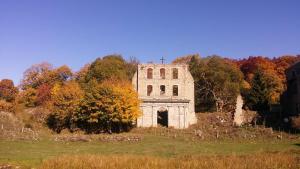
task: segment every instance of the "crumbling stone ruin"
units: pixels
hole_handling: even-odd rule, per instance
[[[188,65],[184,64],[139,64],[136,72],[133,78],[132,82],[134,87],[138,93],[139,97],[142,102],[140,106],[143,113],[143,115],[137,119],[137,127],[155,127],[158,125],[169,127],[180,128],[178,129],[187,128],[192,124],[195,124],[197,120],[195,115],[194,100],[194,81],[192,76],[188,69]]]

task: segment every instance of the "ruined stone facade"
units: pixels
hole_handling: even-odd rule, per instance
[[[137,127],[155,127],[159,124],[163,126],[169,127],[180,128],[186,128],[190,125],[196,123],[196,119],[194,109],[194,81],[192,76],[188,70],[188,66],[184,64],[139,64],[137,70],[132,81],[134,88],[138,91],[139,98],[142,102],[140,106],[143,113],[143,115],[137,119]]]
[[[296,63],[290,67],[285,71],[287,84],[287,89],[283,94],[281,97],[281,104],[284,112],[284,116],[296,116],[300,114],[300,69],[300,62],[298,62]]]

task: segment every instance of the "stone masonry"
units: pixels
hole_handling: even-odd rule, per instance
[[[132,82],[134,87],[138,92],[139,98],[142,102],[140,106],[143,113],[143,115],[137,119],[137,127],[156,127],[158,124],[163,126],[170,127],[178,128],[180,129],[189,127],[189,125],[196,123],[196,119],[194,109],[194,81],[192,76],[188,70],[188,66],[184,64],[139,64],[136,72],[133,78]]]

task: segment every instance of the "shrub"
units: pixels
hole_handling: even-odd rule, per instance
[[[26,107],[35,107],[37,104],[37,93],[36,89],[32,88],[27,88],[29,89],[24,90],[20,93],[18,97],[18,101],[19,103],[23,103]]]
[[[0,100],[0,111],[10,112],[14,112],[15,110],[15,108],[14,103],[11,103],[4,100]]]

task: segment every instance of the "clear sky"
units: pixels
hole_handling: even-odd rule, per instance
[[[169,63],[176,57],[189,54],[198,53],[202,56],[215,54],[226,57],[237,58],[244,58],[249,56],[260,55],[272,57],[290,54],[300,54],[300,0],[106,0],[17,0],[0,0],[0,79],[9,78],[18,83],[23,76],[23,72],[33,64],[47,61],[56,66],[66,64],[76,71],[85,64],[91,62],[96,58],[110,54],[121,54],[126,58],[132,56],[136,57],[142,62],[152,61],[157,62],[163,55]]]

